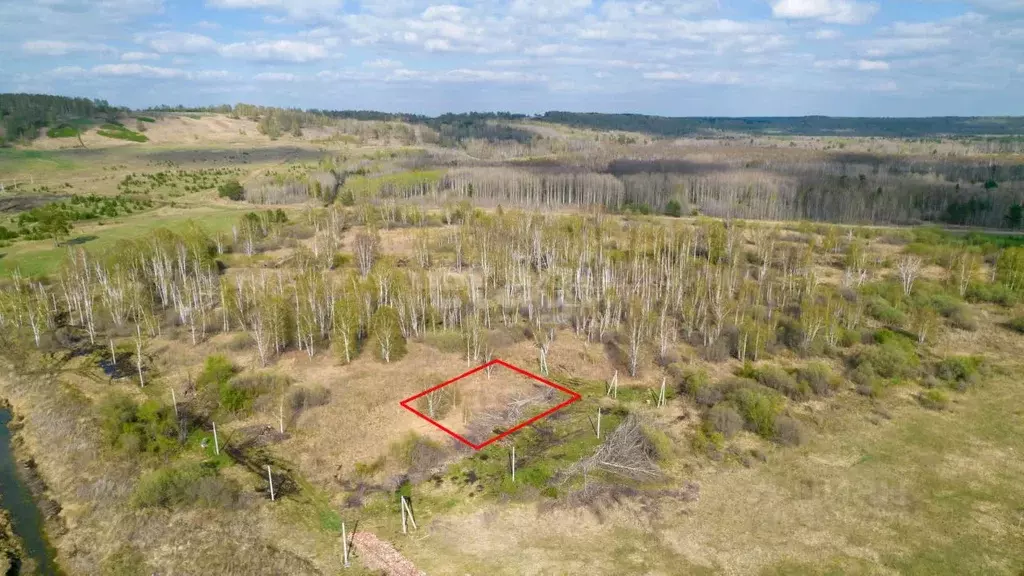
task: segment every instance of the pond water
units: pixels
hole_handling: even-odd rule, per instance
[[[17,473],[17,466],[11,447],[11,436],[8,425],[11,420],[11,413],[0,406],[0,504],[9,512],[14,531],[20,538],[29,557],[36,561],[38,573],[44,576],[58,576],[60,573],[53,560],[53,555],[45,537],[43,518],[28,488]]]

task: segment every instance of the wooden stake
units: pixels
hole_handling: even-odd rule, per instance
[[[215,443],[215,454],[219,456],[219,444],[215,422],[213,422],[213,431]]]
[[[601,416],[602,414],[600,406],[597,411],[596,434],[597,438],[600,439],[601,433]]]
[[[515,482],[516,462],[515,445],[513,444],[511,448],[511,478],[513,483]]]
[[[401,511],[402,517],[402,526],[403,534],[408,534],[407,523],[405,502],[404,496],[400,496]]]
[[[663,407],[665,403],[666,384],[666,380],[664,376],[661,384],[658,402],[658,407]]]
[[[116,356],[114,344],[112,339],[109,340],[109,341],[112,358],[112,370],[116,370]]]
[[[176,417],[176,419],[180,420],[180,416],[178,410],[176,402],[176,396],[173,387],[171,388],[172,404],[173,405]]]
[[[606,395],[611,395],[612,397],[617,399],[617,391],[618,383],[617,370],[616,370],[610,383],[607,390]]]
[[[279,430],[282,435],[284,432],[283,409],[283,397],[279,404]]]
[[[409,523],[413,525],[413,529],[416,530],[416,520],[413,516],[413,508],[403,495],[401,498],[401,508],[402,512],[401,519],[401,526],[402,534],[406,533],[407,530],[406,525],[406,519],[409,518]]]
[[[275,495],[272,476],[270,464],[265,467],[267,468],[268,480],[269,483],[271,500],[274,501],[275,499]]]
[[[347,534],[345,524],[346,523],[342,522],[343,549],[343,566],[346,568],[350,567]]]

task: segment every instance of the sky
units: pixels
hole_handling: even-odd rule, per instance
[[[107,0],[0,0],[0,92],[35,92],[100,98],[134,108],[160,104],[202,105],[240,102],[297,108],[360,109],[431,114],[472,111],[506,111],[531,114],[551,110],[640,113],[679,116],[857,116],[1024,115],[1024,0],[924,0],[900,2],[865,0]]]

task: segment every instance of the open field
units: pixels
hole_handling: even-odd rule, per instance
[[[34,461],[49,536],[68,574],[372,574],[358,545],[351,568],[343,569],[341,530],[373,533],[427,574],[1020,574],[1024,567],[1024,386],[1024,253],[1019,236],[1024,166],[1017,154],[980,150],[964,140],[745,134],[689,139],[531,120],[492,122],[452,144],[448,132],[408,121],[320,120],[272,140],[244,115],[147,112],[146,143],[101,137],[39,139],[28,146],[0,149],[0,224],[17,233],[0,240],[0,392],[18,415],[19,450]],[[475,452],[400,406],[398,402],[494,358],[534,371],[582,395],[580,402]],[[478,442],[565,399],[498,368],[416,401],[415,407]],[[88,214],[67,223],[55,207],[89,195]],[[103,214],[103,199],[141,199],[129,213]],[[418,527],[402,533],[401,497],[410,504]]]

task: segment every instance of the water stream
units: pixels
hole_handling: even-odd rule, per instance
[[[22,541],[27,555],[35,561],[37,572],[42,576],[59,576],[60,572],[54,563],[52,551],[47,542],[44,531],[44,522],[41,512],[33,500],[31,492],[17,472],[17,466],[11,446],[11,435],[8,425],[11,420],[11,413],[6,409],[0,406],[0,503],[9,512],[14,531]]]

